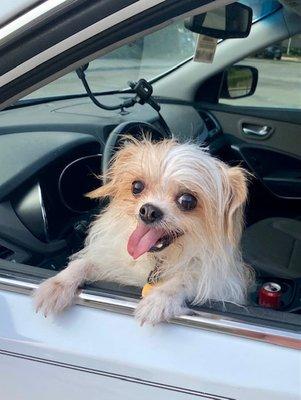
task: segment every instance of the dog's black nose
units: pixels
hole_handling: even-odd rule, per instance
[[[139,211],[140,218],[143,219],[141,220],[147,224],[148,224],[159,221],[161,220],[163,216],[163,212],[157,207],[151,204],[152,203],[147,203],[142,206]]]

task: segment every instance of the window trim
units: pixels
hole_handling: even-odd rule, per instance
[[[297,350],[301,350],[301,338],[299,334],[289,331],[277,328],[265,327],[245,322],[238,319],[201,311],[194,314],[196,315],[185,315],[174,318],[170,321],[171,323],[197,329],[201,329],[214,332],[233,335],[247,339],[254,340]],[[129,315],[133,315],[139,300],[122,297],[110,294],[106,296],[91,294],[85,288],[77,297],[75,303],[82,306],[99,309],[121,314]],[[26,281],[20,278],[0,275],[0,290],[29,295],[38,287],[38,283],[30,279]]]

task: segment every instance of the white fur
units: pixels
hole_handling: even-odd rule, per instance
[[[230,301],[239,304],[245,304],[248,286],[252,280],[252,275],[249,269],[243,265],[238,246],[242,228],[242,209],[246,196],[245,180],[241,170],[230,168],[193,144],[178,144],[173,141],[166,141],[161,144],[152,145],[147,141],[140,143],[135,142],[127,146],[136,146],[135,151],[126,157],[127,145],[120,153],[112,167],[111,176],[116,186],[128,185],[131,179],[135,181],[135,174],[146,182],[153,182],[149,190],[138,199],[133,199],[131,194],[113,195],[110,205],[92,224],[83,250],[72,256],[67,268],[42,284],[35,294],[37,310],[41,310],[45,315],[61,311],[72,303],[78,287],[83,283],[104,280],[143,287],[149,274],[159,260],[161,264],[161,282],[147,297],[140,301],[136,310],[136,317],[141,324],[148,323],[154,324],[171,318],[187,311],[186,300],[200,305],[208,300]],[[168,230],[182,230],[184,235],[176,239],[169,247],[158,253],[146,253],[135,261],[131,258],[126,249],[128,238],[135,228],[139,209],[145,202],[150,202],[161,208],[165,215],[162,225]],[[174,191],[186,188],[197,195],[200,206],[199,213],[182,212],[177,207],[174,200]],[[129,170],[125,174],[132,174],[130,178],[122,173],[114,171],[114,166]],[[121,160],[122,151],[125,161]],[[127,168],[121,162],[127,162]]]

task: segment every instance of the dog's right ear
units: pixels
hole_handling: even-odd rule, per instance
[[[91,199],[100,199],[107,198],[107,197],[111,198],[115,196],[117,192],[116,169],[116,156],[112,161],[112,162],[109,168],[105,177],[106,178],[104,181],[103,177],[99,177],[103,182],[106,181],[103,185],[96,189],[84,195],[87,197]]]
[[[100,198],[98,199],[109,197],[114,197],[116,194],[116,185],[114,184],[114,180],[112,180],[104,185],[84,195],[87,197],[91,199],[95,199]]]
[[[120,182],[125,181],[124,176],[127,169],[127,165],[129,161],[133,156],[137,150],[137,146],[136,142],[132,142],[124,145],[113,157],[110,163],[109,169],[105,175],[106,177],[106,183],[102,186],[84,195],[92,199],[111,197],[109,198],[114,198],[120,189]]]

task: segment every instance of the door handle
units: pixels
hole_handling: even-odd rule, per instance
[[[273,128],[266,125],[262,126],[258,125],[247,124],[243,124],[242,127],[242,129],[243,133],[249,136],[256,136],[262,138],[268,136],[272,133]]]

